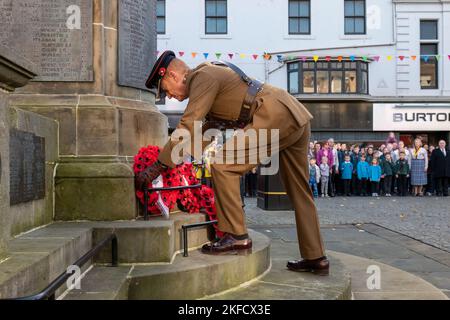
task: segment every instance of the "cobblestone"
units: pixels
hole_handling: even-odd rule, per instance
[[[419,198],[407,197],[403,198],[395,197],[389,198],[381,197],[377,198],[367,197],[337,197],[333,198],[320,198],[316,200],[321,225],[355,224],[374,223],[446,251],[450,253],[450,197],[423,197]],[[257,207],[255,198],[246,198],[246,215],[249,226],[257,226],[292,225],[296,223],[293,211],[265,211]]]

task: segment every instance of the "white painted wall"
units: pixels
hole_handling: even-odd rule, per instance
[[[205,0],[166,0],[166,35],[158,35],[158,50],[185,51],[184,60],[192,67],[206,61],[202,53],[209,52],[208,61],[216,60],[214,53],[218,52],[223,53],[222,59],[235,63],[251,76],[287,89],[287,78],[286,67],[279,63],[275,57],[270,61],[266,61],[259,57],[256,61],[248,55],[254,53],[260,55],[264,52],[306,55],[382,55],[381,62],[372,62],[369,67],[369,89],[371,95],[377,97],[404,95],[450,95],[450,63],[442,58],[440,70],[440,90],[421,90],[419,81],[420,63],[405,60],[401,65],[395,58],[389,62],[384,58],[388,55],[419,55],[419,19],[433,17],[440,19],[442,54],[450,52],[450,0],[430,0],[423,4],[413,0],[408,2],[397,0],[367,0],[367,35],[344,35],[344,0],[311,0],[311,35],[303,36],[288,35],[288,0],[228,0],[228,35],[205,35]],[[409,34],[401,46],[396,43],[399,32],[395,25],[404,23],[408,21]],[[182,110],[186,104],[168,100],[165,106],[159,106],[161,110]],[[244,53],[248,56],[244,60],[236,56],[231,60],[227,58],[228,53]],[[408,81],[408,87],[404,88],[399,84],[405,77]],[[191,57],[190,52],[199,52],[195,59]],[[408,73],[399,75],[397,71],[406,69]]]

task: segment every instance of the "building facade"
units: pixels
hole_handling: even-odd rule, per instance
[[[408,144],[419,134],[427,143],[436,144],[441,137],[449,141],[450,123],[450,0],[417,1],[413,0],[252,0],[245,1],[230,0],[158,0],[158,51],[173,50],[192,67],[206,61],[221,59],[235,63],[251,76],[286,89],[307,107],[314,116],[312,124],[313,139],[321,141],[333,136],[337,141],[351,143],[383,143],[388,131],[393,131]],[[187,104],[166,100],[159,107],[175,122]]]

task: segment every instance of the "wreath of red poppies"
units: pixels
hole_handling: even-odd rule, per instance
[[[198,213],[202,209],[207,213],[211,220],[217,220],[213,189],[203,185],[201,188],[170,191],[161,191],[161,197],[165,205],[171,210],[178,204],[185,211],[189,213]],[[185,163],[174,168],[170,168],[162,172],[163,183],[163,187],[174,187],[179,186],[194,185],[200,183],[195,176],[192,164]],[[133,168],[135,175],[143,171],[149,166],[156,162],[161,150],[158,146],[149,145],[140,149],[138,153],[134,158],[134,164]],[[152,184],[150,183],[148,187],[148,210],[150,215],[160,214],[160,210],[157,205],[158,197],[158,193],[151,192]],[[143,205],[144,202],[144,192],[138,189],[136,196]],[[217,236],[221,237],[224,234],[214,225]]]

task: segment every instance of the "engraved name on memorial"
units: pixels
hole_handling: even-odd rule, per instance
[[[45,138],[37,136],[31,133],[14,129],[10,129],[10,204],[13,205],[43,198],[45,197]]]
[[[155,61],[156,51],[156,0],[119,0],[119,56],[118,85],[125,86],[146,90],[145,83],[150,69]]]
[[[92,44],[93,32],[92,17],[93,13],[92,0],[0,0],[0,43],[15,50],[27,59],[36,64],[38,77],[34,81],[93,81],[93,59]]]

